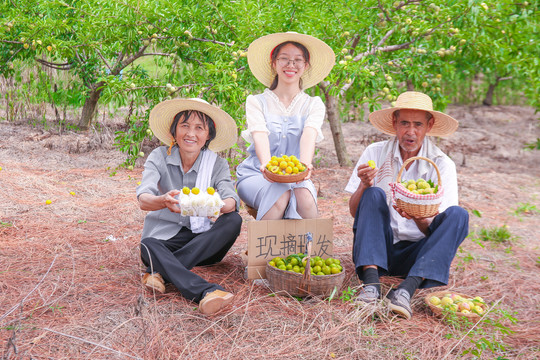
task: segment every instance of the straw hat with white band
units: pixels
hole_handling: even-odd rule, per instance
[[[165,145],[169,146],[174,139],[170,132],[170,128],[175,116],[180,112],[187,110],[194,110],[199,111],[209,116],[214,122],[216,130],[216,136],[210,143],[208,148],[215,152],[224,150],[229,148],[235,144],[237,140],[237,128],[235,120],[229,114],[215,106],[211,105],[202,99],[194,98],[192,99],[176,99],[166,100],[156,105],[151,111],[149,117],[149,124],[150,128],[158,139],[162,141]]]
[[[434,125],[427,135],[432,136],[437,136],[441,137],[448,136],[455,132],[458,127],[458,121],[442,112],[434,111],[431,98],[427,94],[411,91],[400,94],[397,99],[395,106],[391,108],[383,109],[374,112],[369,115],[369,120],[376,128],[384,133],[391,135],[397,135],[393,125],[392,114],[397,110],[403,109],[422,110],[426,111],[432,114],[434,119]]]
[[[282,43],[289,41],[297,42],[305,46],[308,50],[310,55],[309,66],[302,77],[302,88],[306,89],[317,84],[325,78],[329,74],[335,63],[335,55],[332,49],[324,42],[312,36],[293,32],[288,32],[284,33],[276,33],[264,36],[257,39],[249,45],[247,58],[250,69],[254,76],[263,84],[268,87],[272,84],[276,74],[271,65],[271,54],[275,47]]]

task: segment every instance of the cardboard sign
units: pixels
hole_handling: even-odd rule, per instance
[[[306,219],[302,220],[286,220],[250,221],[247,226],[248,228],[248,258],[247,275],[248,279],[257,279],[266,277],[266,265],[269,260],[277,256],[284,257],[294,253],[305,253],[305,247],[306,233],[310,231],[313,235],[312,256],[320,256],[324,258],[333,256],[333,224],[331,219]]]

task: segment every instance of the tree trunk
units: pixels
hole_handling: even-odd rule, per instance
[[[349,157],[347,152],[342,130],[341,123],[338,113],[337,104],[337,98],[329,94],[325,91],[324,93],[326,98],[326,111],[332,134],[338,160],[340,166],[352,166],[352,163]]]
[[[493,103],[493,97],[494,91],[499,82],[499,78],[496,78],[495,82],[489,84],[487,92],[485,98],[482,103],[486,106],[491,106]]]
[[[406,80],[407,91],[413,91],[415,90],[413,82],[409,79]]]
[[[79,121],[78,126],[82,129],[88,129],[92,122],[97,106],[102,90],[103,83],[101,82],[94,85],[88,96],[85,101]]]

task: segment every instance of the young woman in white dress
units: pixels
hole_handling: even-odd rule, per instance
[[[237,190],[240,197],[247,205],[257,210],[257,220],[317,218],[316,191],[310,178],[313,170],[312,163],[316,142],[323,139],[321,128],[325,114],[325,106],[320,98],[310,96],[303,91],[323,80],[331,70],[335,62],[335,56],[331,48],[320,40],[308,35],[289,32],[268,35],[255,40],[248,49],[248,62],[251,70],[255,77],[268,87],[262,94],[247,96],[246,107],[247,129],[242,132],[242,137],[251,144],[248,149],[249,156],[237,168]],[[264,168],[273,155],[279,157],[283,155],[295,156],[307,166],[308,176],[300,183],[277,183],[270,180],[264,175]]]

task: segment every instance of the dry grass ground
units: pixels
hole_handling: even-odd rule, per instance
[[[481,358],[534,359],[539,357],[540,344],[539,213],[515,213],[520,203],[540,209],[540,158],[537,152],[522,152],[523,144],[540,137],[537,119],[531,109],[512,107],[483,108],[451,107],[449,111],[462,121],[459,133],[439,143],[455,160],[458,166],[462,206],[471,211],[471,232],[506,225],[515,239],[501,243],[465,240],[453,264],[447,290],[482,296],[493,308],[478,325],[469,325],[435,318],[421,300],[426,290],[419,291],[413,301],[414,318],[407,321],[390,316],[382,305],[360,309],[340,300],[309,299],[302,301],[282,296],[273,296],[264,285],[244,280],[240,254],[246,247],[246,228],[222,263],[194,270],[211,281],[219,283],[237,295],[231,307],[215,316],[204,316],[197,311],[195,304],[185,300],[170,285],[166,294],[153,296],[140,285],[139,240],[145,213],[138,209],[134,191],[143,169],[139,166],[133,171],[119,170],[113,177],[110,170],[123,161],[122,155],[110,148],[107,132],[83,134],[65,133],[0,123],[0,327],[0,353],[3,359],[297,359],[438,359],[471,358],[464,351],[485,346]],[[329,131],[325,129],[326,139],[320,146],[316,179],[320,189],[319,205],[321,216],[333,218],[336,257],[344,263],[347,274],[342,290],[360,285],[353,272],[350,252],[352,219],[347,210],[348,195],[342,191],[353,169],[336,166]],[[351,157],[356,158],[367,144],[380,137],[369,124],[343,124]],[[386,279],[384,289],[396,283],[396,279]],[[503,313],[511,313],[516,320],[513,324]],[[254,220],[242,209],[245,222]],[[482,217],[472,215],[473,210],[481,211]]]

